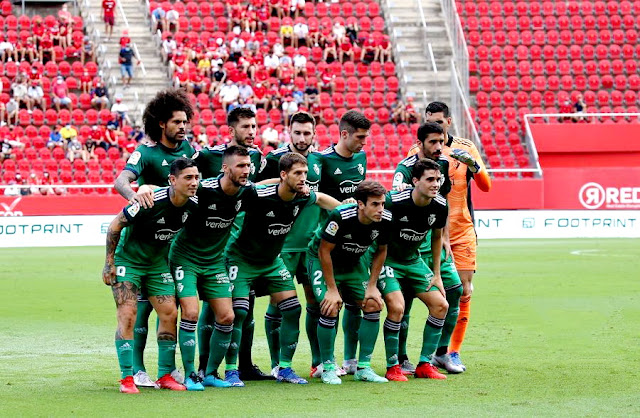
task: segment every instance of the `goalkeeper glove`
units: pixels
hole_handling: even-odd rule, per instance
[[[451,157],[467,165],[472,173],[477,173],[480,169],[479,165],[471,155],[469,152],[461,149],[453,149],[451,152]]]

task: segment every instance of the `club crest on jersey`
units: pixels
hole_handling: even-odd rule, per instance
[[[255,172],[256,168],[254,163],[253,162],[251,163],[250,172],[252,175],[256,173]]]
[[[167,166],[170,164],[165,160],[167,159],[163,159],[162,164],[162,166]]]
[[[319,175],[320,174],[320,170],[318,165],[317,164],[313,164],[313,169],[316,175]]]
[[[298,215],[299,211],[299,207],[297,205],[295,208],[294,206],[293,215],[294,217]]]
[[[325,230],[326,233],[332,236],[335,236],[339,228],[338,224],[334,221],[330,221],[332,222],[329,222]]]
[[[379,236],[379,231],[377,230],[373,230],[371,233],[371,239],[374,240]]]
[[[184,213],[182,216],[182,223],[186,223],[184,222],[186,221],[188,217],[188,213]]]
[[[141,153],[138,151],[136,151],[132,153],[127,162],[127,164],[136,165],[140,159],[141,157]]]
[[[430,214],[428,218],[428,223],[430,226],[433,225],[436,219],[436,215],[434,214]]]
[[[363,175],[364,173],[364,168],[362,164],[358,164],[357,168],[360,175]]]
[[[235,208],[236,212],[240,210],[242,203],[242,201],[240,200],[238,200],[235,206]]]
[[[216,204],[212,204],[208,206],[208,209],[211,210],[217,210],[217,206]]]

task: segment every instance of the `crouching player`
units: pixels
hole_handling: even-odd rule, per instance
[[[429,315],[424,328],[422,348],[418,365],[415,371],[415,377],[445,379],[431,363],[432,357],[439,343],[448,308],[440,272],[440,256],[433,257],[433,271],[430,270],[421,257],[419,249],[427,233],[431,230],[431,252],[438,256],[442,251],[442,231],[446,224],[448,210],[446,200],[438,194],[441,176],[439,164],[431,159],[420,159],[412,166],[412,178],[415,188],[408,188],[400,192],[392,192],[387,195],[386,207],[393,215],[392,229],[386,262],[378,284],[387,301],[389,313],[384,325],[385,342],[388,371],[386,377],[391,380],[406,381],[398,363],[398,338],[402,316],[403,298],[410,300],[417,296],[429,309]]]
[[[344,300],[361,307],[364,313],[358,332],[360,347],[357,369],[354,375],[355,380],[381,383],[389,381],[377,375],[370,367],[371,358],[379,331],[380,313],[383,307],[382,297],[376,286],[386,255],[392,214],[384,209],[386,189],[380,184],[373,181],[364,181],[358,185],[354,194],[357,204],[342,205],[332,211],[324,225],[318,228],[308,250],[308,273],[314,293],[320,305],[320,316],[317,332],[323,369],[321,380],[328,384],[341,384],[341,380],[337,375],[334,354],[337,316]],[[372,259],[370,273],[368,267],[368,258],[363,256],[375,242],[377,247]]]
[[[103,273],[103,280],[106,285],[111,286],[117,310],[117,326],[115,344],[122,377],[120,391],[124,393],[139,393],[133,379],[133,331],[137,308],[137,297],[140,290],[144,289],[159,318],[157,340],[159,353],[158,362],[158,379],[156,383],[159,387],[174,390],[186,390],[185,386],[178,384],[170,374],[175,368],[176,330],[177,311],[174,282],[167,263],[169,245],[174,236],[182,228],[188,217],[197,207],[196,193],[199,180],[198,170],[194,162],[187,158],[178,158],[171,163],[169,178],[170,186],[156,190],[153,197],[153,206],[146,209],[135,203],[126,207],[111,223],[107,231],[106,258]]]

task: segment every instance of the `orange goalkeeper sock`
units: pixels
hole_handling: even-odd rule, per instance
[[[451,341],[449,347],[449,352],[460,352],[461,346],[464,340],[467,327],[470,316],[470,302],[471,296],[462,296],[460,299],[459,310],[459,314],[457,322],[455,328],[451,337]]]

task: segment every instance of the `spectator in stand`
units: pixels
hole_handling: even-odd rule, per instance
[[[383,35],[381,39],[379,40],[378,45],[378,54],[380,63],[384,64],[386,62],[391,61],[391,55],[392,51],[391,47],[391,43],[388,35]]]
[[[294,114],[298,112],[299,108],[298,109],[298,104],[294,99],[292,96],[286,96],[282,104],[282,109],[285,122],[285,124],[288,124],[289,118]]]
[[[118,143],[122,151],[122,158],[126,161],[135,150],[139,143],[130,136],[126,137],[125,138],[123,134],[122,141]]]
[[[40,183],[41,187],[39,189],[39,193],[42,195],[50,195],[55,194],[59,195],[62,194],[62,188],[57,188],[55,189],[51,186],[53,185],[53,181],[48,171],[44,171],[42,177],[42,179],[40,179]]]
[[[352,61],[354,61],[354,52],[352,43],[349,37],[345,36],[341,40],[340,46],[339,59],[341,63],[345,63],[345,58],[349,58]]]
[[[10,58],[17,62],[18,60],[18,55],[12,43],[5,40],[5,34],[0,32],[0,59],[5,62]]]
[[[270,100],[269,105],[271,109],[280,109],[281,101],[281,97],[278,84],[276,83],[271,83],[267,82],[267,94]]]
[[[14,157],[16,157],[12,155],[14,149],[18,149],[22,150],[25,148],[25,144],[20,141],[16,139],[11,139],[12,134],[1,139],[0,142],[1,146],[0,147],[0,162],[5,159]]]
[[[87,62],[95,60],[95,49],[94,45],[89,36],[84,36],[82,45],[81,50],[81,62],[83,65]]]
[[[119,130],[117,129],[118,125],[115,121],[111,121],[107,124],[107,128],[104,135],[105,143],[105,151],[112,147],[118,148]]]
[[[289,0],[290,2],[290,7],[289,11],[292,18],[298,18],[301,13],[303,13],[305,6],[305,0]]]
[[[106,150],[107,149],[107,145],[105,141],[105,129],[96,125],[92,125],[92,130],[89,137],[85,143],[85,149],[91,159],[95,157],[94,151],[96,147],[100,147]]]
[[[62,136],[60,132],[61,128],[60,126],[56,126],[56,128],[52,130],[47,143],[47,148],[52,149],[56,147],[62,147],[64,150],[64,142]]]
[[[196,71],[192,71],[188,73],[187,86],[187,92],[197,94],[201,92],[206,91],[207,83],[208,79],[201,75]]]
[[[56,56],[55,51],[52,39],[49,33],[45,32],[41,41],[38,46],[38,53],[40,62],[45,62],[45,59],[49,60],[56,61]]]
[[[293,26],[290,21],[286,21],[281,24],[280,31],[280,43],[284,46],[293,45],[294,30]]]
[[[221,88],[226,82],[227,75],[225,71],[222,67],[220,67],[214,71],[212,75],[211,84],[209,89],[209,93],[210,97],[216,96],[219,92]]]
[[[82,75],[80,77],[80,84],[82,93],[89,94],[90,94],[93,89],[93,79],[88,72],[89,71],[84,70]]]
[[[28,92],[29,99],[31,100],[32,108],[37,107],[42,110],[44,110],[44,92],[42,88],[40,80],[32,80],[29,85]]]
[[[144,133],[140,127],[140,126],[136,125],[135,124],[129,134],[128,138],[131,139],[137,143],[138,143],[144,139]]]
[[[112,104],[111,112],[115,114],[116,120],[120,126],[130,125],[130,122],[128,114],[128,107],[123,101],[121,96],[117,96],[113,105]]]
[[[77,136],[72,138],[69,142],[67,146],[67,157],[72,163],[76,159],[81,159],[86,162],[88,160],[88,156],[84,149],[83,145],[80,141]]]
[[[327,65],[323,70],[319,80],[319,90],[329,90],[333,95],[335,86],[334,80],[335,78],[335,74],[333,74],[331,69]]]
[[[45,31],[45,25],[44,27],[42,16],[36,15],[32,20],[31,31],[34,43],[38,45],[41,41]]]
[[[18,102],[18,106],[24,105],[30,113],[32,112],[31,108],[32,102],[28,94],[28,87],[26,77],[19,74],[14,80],[14,82],[11,87],[13,94],[14,99]]]
[[[13,124],[14,125],[18,125],[18,116],[19,106],[17,102],[12,96],[5,106],[5,111],[6,123],[9,125]]]
[[[248,100],[253,97],[254,93],[254,92],[250,84],[246,83],[242,83],[239,88],[239,98],[241,99],[242,103],[247,103],[247,99]]]
[[[197,69],[200,75],[204,77],[211,78],[211,61],[212,53],[208,52],[205,54],[201,54],[198,61],[197,65]]]
[[[262,82],[257,82],[253,91],[253,101],[256,106],[261,108],[268,109],[269,99],[267,95],[267,90],[264,86]]]
[[[129,33],[126,29],[122,31],[122,34],[119,40],[119,44],[121,48],[126,46],[126,45],[131,43],[131,38],[129,37]]]
[[[78,132],[77,131],[71,124],[67,124],[59,130],[59,132],[62,138],[64,144],[64,148],[67,149],[68,147],[69,142],[78,136]]]
[[[57,111],[60,112],[61,106],[70,107],[71,103],[71,98],[70,100],[67,84],[62,76],[58,76],[56,81],[52,87],[52,101]]]
[[[64,48],[66,49],[68,47],[72,45],[71,35],[71,31],[69,26],[65,24],[61,23],[59,25],[58,40],[59,40],[58,44]]]
[[[164,62],[168,62],[172,60],[177,49],[177,44],[172,35],[169,35],[162,43],[162,54]]]
[[[366,39],[363,44],[361,53],[360,60],[366,64],[369,64],[374,61],[378,59],[379,51],[378,46],[372,34]]]
[[[219,94],[222,107],[225,111],[228,111],[229,106],[237,101],[239,96],[239,89],[237,85],[230,80],[228,78],[225,83],[221,88]]]
[[[337,42],[333,34],[329,34],[328,36],[323,39],[325,40],[324,45],[323,60],[330,63],[338,58],[337,49]]]
[[[268,123],[261,136],[262,137],[262,141],[265,145],[270,146],[274,148],[278,148],[279,142],[278,138],[279,136],[278,131],[274,127],[274,123]]]
[[[307,60],[305,56],[298,51],[298,53],[294,56],[293,60],[295,75],[295,77],[301,76],[305,78],[305,80],[307,76],[306,63],[307,65]]]
[[[229,43],[229,48],[231,53],[229,57],[229,61],[237,62],[239,58],[242,54],[246,44],[240,37],[236,37]]]
[[[109,98],[108,100],[107,90],[102,81],[96,82],[96,86],[91,92],[91,97],[92,95],[91,102],[92,106],[100,110],[107,108],[109,104]]]
[[[265,55],[264,60],[264,68],[267,72],[267,76],[270,76],[275,75],[276,72],[280,63],[278,55],[274,53],[270,54]]]
[[[173,8],[172,8],[166,12],[166,28],[163,30],[170,31],[173,29],[175,33],[180,31],[179,13]]]
[[[27,196],[31,194],[31,188],[29,187],[27,179],[22,177],[21,173],[17,173],[15,179],[16,177],[16,184],[19,185],[20,191],[20,195],[23,196]]]
[[[573,113],[573,106],[570,100],[568,99],[561,104],[560,109],[560,113],[569,114]],[[566,123],[571,121],[573,119],[569,116],[565,116],[561,118],[561,122],[562,122]]]
[[[357,23],[348,23],[345,30],[346,35],[350,40],[352,44],[356,43],[358,39],[358,28]]]
[[[414,105],[414,97],[410,96],[407,99],[407,103],[404,109],[404,122],[409,124],[413,123],[417,123],[419,118],[418,112]]]
[[[166,12],[160,4],[151,12],[152,18],[156,21],[156,25],[153,29],[154,32],[160,31],[163,32],[167,30]]]
[[[283,2],[288,0],[268,0],[269,8],[269,15],[277,17],[281,20],[284,16],[284,7]]]
[[[576,101],[573,106],[574,113],[583,113],[586,108],[586,103],[582,94],[578,94]],[[573,117],[573,121],[576,122],[580,122],[586,120],[584,117]]]
[[[119,60],[121,67],[121,71],[122,81],[125,89],[129,87],[134,74],[133,65],[133,59],[135,56],[138,65],[140,64],[140,60],[135,54],[129,43],[125,47],[121,48],[119,54]]]
[[[285,52],[283,44],[279,43],[281,42],[276,42],[273,46],[273,53],[278,59],[283,56]]]
[[[105,23],[105,34],[107,35],[107,39],[110,40],[113,33],[113,28],[115,24],[116,0],[102,0],[102,11],[103,19]]]
[[[183,88],[186,90],[189,78],[188,72],[182,67],[177,67],[175,73],[174,71],[173,86],[176,88]]]
[[[19,57],[20,61],[24,61],[33,62],[37,54],[37,48],[32,37],[28,37],[23,44],[20,40],[16,46],[16,52]]]
[[[343,38],[346,36],[346,28],[340,22],[336,21],[332,29],[332,33],[337,43],[341,43]]]
[[[305,107],[310,108],[314,104],[318,102],[318,98],[319,90],[317,86],[308,85],[305,90],[304,95],[305,93]]]
[[[311,46],[311,43],[309,41],[309,28],[307,24],[302,21],[300,21],[293,26],[293,45],[296,49],[301,46]]]
[[[395,123],[402,123],[406,122],[406,109],[405,105],[402,101],[398,99],[395,103],[392,104],[391,109],[391,120]]]

